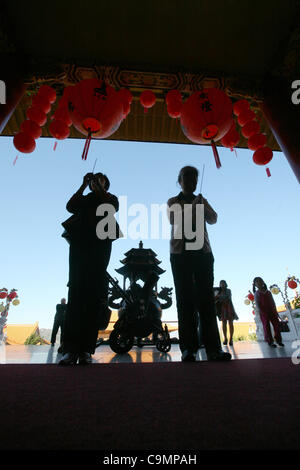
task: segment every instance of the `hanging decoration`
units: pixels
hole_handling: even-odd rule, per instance
[[[124,118],[129,112],[128,107],[131,98],[128,93],[126,100],[124,92],[118,92],[112,87],[101,80],[95,79],[87,79],[81,81],[74,86],[68,87],[67,98],[69,115],[75,128],[81,133],[87,137],[82,156],[82,160],[86,160],[91,140],[91,138],[102,139],[108,137],[114,133],[119,127]]]
[[[237,117],[237,121],[241,127],[241,132],[244,137],[248,139],[248,148],[254,151],[253,158],[253,162],[258,165],[266,165],[271,161],[273,157],[273,153],[271,149],[265,145],[267,140],[265,134],[260,133],[260,126],[256,119],[256,114],[250,109],[250,105],[248,101],[243,99],[236,102],[233,107],[234,113]],[[271,175],[269,168],[266,168],[266,172],[268,177],[272,176]]]
[[[16,149],[22,153],[32,153],[36,147],[36,140],[42,135],[42,128],[45,124],[47,120],[47,113],[49,113],[52,104],[56,99],[56,92],[52,87],[45,85],[40,87],[38,92],[32,99],[31,106],[27,109],[26,114],[27,119],[21,123],[20,132],[14,136],[13,142]]]
[[[172,90],[167,93],[165,101],[166,101],[167,107],[167,111],[168,115],[172,118],[180,118],[182,106],[182,98],[181,93],[177,90]]]
[[[147,113],[150,108],[154,106],[156,101],[156,97],[154,93],[150,90],[145,90],[141,93],[140,98],[140,102],[144,109],[144,113]]]
[[[222,90],[214,88],[208,88],[194,93],[184,102],[180,111],[180,122],[182,130],[186,137],[193,142],[201,144],[211,144],[217,168],[221,168],[221,164],[215,142],[223,138],[231,128],[233,122],[232,111],[232,104],[230,99]]]
[[[6,304],[2,303],[1,301],[0,308],[0,339],[2,339],[3,334],[3,330],[6,326],[6,323],[11,302],[14,306],[16,306],[20,303],[17,292],[17,289],[12,289],[8,294],[8,289],[4,288],[3,288],[1,289],[0,290],[0,299],[2,299],[6,298]]]
[[[230,148],[232,152],[233,151],[235,146],[236,147],[239,144],[240,140],[240,136],[237,130],[236,129],[236,125],[234,120],[231,127],[229,130],[221,140],[222,145],[227,148]]]
[[[252,304],[252,312],[254,316],[255,314],[255,309],[256,307],[255,302],[255,298],[252,292],[249,290],[247,295],[244,301],[245,306],[246,305],[248,305]]]

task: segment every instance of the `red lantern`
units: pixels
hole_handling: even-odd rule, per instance
[[[247,296],[250,301],[254,301],[254,295],[251,293],[249,293],[248,296]]]
[[[64,121],[60,120],[53,120],[49,127],[49,131],[53,137],[57,139],[58,140],[62,140],[67,138],[70,134],[70,130],[68,126]]]
[[[45,113],[47,113],[49,112],[51,108],[51,104],[47,98],[43,96],[37,95],[33,97],[32,102],[32,106],[33,106],[38,108]]]
[[[180,101],[174,101],[176,100],[169,102],[168,106],[167,104],[167,109],[168,115],[172,118],[179,118],[181,114],[182,104],[182,102]]]
[[[255,164],[260,165],[265,165],[271,161],[273,157],[273,153],[271,149],[268,147],[260,147],[254,152],[253,156],[253,160]]]
[[[248,109],[249,110],[244,111],[239,114],[238,119],[237,119],[240,126],[246,126],[244,125],[250,121],[254,120],[256,116],[254,112],[252,110]]]
[[[0,299],[2,299],[6,298],[8,293],[7,289],[3,288],[1,289],[0,290]]]
[[[288,282],[288,286],[292,289],[296,289],[297,287],[297,282],[293,281],[295,280],[291,280]]]
[[[124,101],[129,103],[130,105],[132,102],[133,98],[132,94],[128,89],[124,88],[122,89],[120,89],[118,93],[119,95]]]
[[[17,297],[17,293],[14,291],[10,292],[11,293],[7,296],[8,298],[8,299],[12,300]]]
[[[236,146],[237,146],[240,140],[240,136],[235,127],[235,123],[233,122],[232,126],[228,132],[221,140],[222,145],[225,147],[232,149]]]
[[[250,109],[250,105],[248,101],[246,99],[242,99],[238,101],[233,105],[233,111],[236,116],[239,116],[241,113]]]
[[[248,138],[248,147],[249,149],[254,151],[260,148],[265,146],[267,139],[265,134],[255,134]]]
[[[36,145],[35,141],[33,137],[24,132],[19,132],[19,133],[15,135],[13,141],[15,148],[19,151],[23,153],[30,153],[34,151],[36,147]]]
[[[30,136],[35,139],[37,139],[41,136],[42,132],[42,130],[40,126],[33,121],[29,120],[26,120],[22,122],[21,127],[21,131],[22,131]]]
[[[167,105],[171,104],[173,102],[177,102],[182,103],[182,98],[181,94],[179,90],[170,90],[167,94],[165,100]]]
[[[146,90],[142,92],[140,96],[140,101],[141,105],[144,107],[144,112],[147,113],[149,108],[153,107],[156,101],[156,98],[154,93],[150,90]]]
[[[129,90],[124,88],[124,89],[119,90],[118,94],[121,99],[123,102],[123,114],[125,119],[126,117],[130,112],[131,107],[130,106],[132,102],[133,98],[133,97],[130,91]]]
[[[221,166],[217,150],[215,145],[215,141],[222,139],[229,130],[233,122],[232,113],[232,104],[230,99],[222,90],[214,88],[208,88],[194,93],[185,101],[182,107],[180,121],[182,130],[186,137],[193,142],[203,144],[211,143],[213,150],[217,168]]]
[[[60,106],[51,117],[51,119],[59,120],[64,122],[67,126],[71,126],[72,122],[72,121],[69,114],[67,106]]]
[[[44,86],[41,86],[38,92],[38,96],[46,98],[50,103],[54,103],[56,99],[56,91],[51,87],[47,85],[42,85]]]
[[[246,138],[248,138],[255,134],[258,134],[260,131],[260,126],[258,122],[254,120],[248,122],[242,127],[241,131],[242,135]]]
[[[110,86],[103,81],[96,79],[89,79],[81,81],[72,87],[68,87],[67,97],[70,117],[75,128],[83,134],[88,136],[82,156],[83,160],[87,158],[88,149],[90,144],[91,137],[102,139],[107,137],[114,133],[119,128],[124,116],[124,109],[122,97]]]
[[[47,119],[47,115],[37,107],[35,106],[34,106],[27,109],[26,114],[28,119],[33,121],[40,126],[42,126],[46,123]]]

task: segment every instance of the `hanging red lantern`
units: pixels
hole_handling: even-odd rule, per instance
[[[268,147],[260,147],[254,152],[253,157],[253,161],[258,165],[265,165],[271,161],[273,157],[273,153],[271,149]]]
[[[258,122],[254,120],[248,122],[242,127],[241,132],[244,137],[248,139],[250,137],[255,134],[258,134],[260,131],[260,126]]]
[[[51,87],[47,85],[42,85],[39,90],[38,92],[38,96],[46,98],[51,104],[55,102],[56,98],[56,91]]]
[[[13,143],[16,149],[21,152],[24,153],[30,153],[34,151],[36,147],[36,145],[35,141],[33,137],[24,132],[20,132],[14,136]]]
[[[297,282],[293,280],[291,280],[288,282],[288,286],[292,289],[296,289],[297,287]]]
[[[42,111],[38,108],[34,106],[34,107],[27,108],[26,115],[28,119],[33,121],[40,126],[42,126],[46,123],[47,119],[47,115]]]
[[[132,100],[133,100],[133,97],[130,91],[129,90],[124,88],[125,89],[120,89],[118,93],[119,96],[123,102],[123,113],[125,119],[129,113],[130,113]]]
[[[1,290],[0,288],[0,299],[2,299],[6,298],[8,294],[8,290],[6,288],[2,288]]]
[[[130,104],[132,103],[133,97],[133,96],[129,89],[123,88],[121,89],[120,89],[118,93],[119,95],[124,101],[129,103]]]
[[[249,300],[253,302],[254,300],[254,295],[251,293],[249,293],[247,297],[248,297]]]
[[[172,118],[179,118],[181,114],[182,106],[182,102],[180,101],[175,101],[176,100],[169,102],[169,104],[167,106],[167,111],[168,115]]]
[[[64,121],[54,119],[49,126],[49,131],[52,136],[58,140],[62,140],[67,138],[70,134],[70,131],[69,127]]]
[[[150,90],[146,90],[142,92],[140,96],[140,101],[141,105],[144,107],[144,112],[147,113],[149,108],[153,107],[156,101],[156,98],[154,93]]]
[[[17,292],[15,292],[14,290],[10,292],[7,297],[9,300],[12,300],[17,297]]]
[[[42,134],[42,130],[40,126],[33,121],[26,119],[28,120],[23,121],[20,127],[21,127],[21,131],[22,131],[30,136],[34,139],[38,139],[41,135]]]
[[[264,147],[266,143],[267,139],[265,134],[261,134],[260,133],[252,135],[251,135],[248,140],[248,147],[249,149],[254,151],[261,147]]]
[[[233,111],[236,116],[239,116],[241,113],[250,109],[250,105],[249,103],[246,99],[242,99],[233,104]]]
[[[33,97],[32,102],[32,106],[35,107],[39,108],[42,111],[47,114],[50,110],[51,108],[51,104],[47,98],[43,96],[37,95]]]
[[[90,143],[91,137],[102,139],[107,137],[114,133],[119,128],[124,116],[124,108],[122,98],[116,90],[101,80],[95,79],[87,79],[81,81],[74,86],[69,88],[67,96],[70,117],[74,126],[78,131],[87,136],[87,139],[81,159],[86,159]]]
[[[248,109],[240,113],[237,119],[240,126],[245,126],[249,121],[253,121],[254,120],[256,116],[254,112],[252,110]]]
[[[170,90],[167,94],[165,100],[167,105],[168,105],[175,102],[175,103],[180,102],[178,103],[182,103],[182,98],[181,94],[179,90]]]
[[[72,121],[69,114],[68,108],[65,106],[60,106],[51,117],[51,119],[62,121],[68,126],[70,127],[72,125]]]
[[[235,122],[234,121],[230,129],[221,140],[221,142],[223,146],[231,149],[232,151],[233,149],[233,148],[237,146],[240,140],[240,136],[236,129],[235,124]]]
[[[211,144],[213,149],[215,159],[217,168],[220,168],[221,165],[216,147],[215,141],[222,139],[229,130],[233,122],[232,113],[232,104],[230,99],[222,90],[214,88],[208,88],[194,93],[185,101],[182,107],[180,121],[182,130],[186,137],[193,142],[203,144]]]

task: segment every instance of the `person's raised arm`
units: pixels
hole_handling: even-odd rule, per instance
[[[83,177],[83,182],[80,187],[75,194],[71,197],[66,206],[66,208],[69,212],[74,213],[81,209],[83,205],[83,193],[87,186],[88,186],[90,179],[93,174],[92,173],[88,173]]]

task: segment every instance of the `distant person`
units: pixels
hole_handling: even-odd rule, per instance
[[[272,334],[270,325],[272,324],[274,331],[274,336],[276,341],[279,346],[283,347],[282,338],[280,330],[280,326],[277,309],[271,292],[267,288],[267,286],[261,277],[255,277],[253,281],[253,289],[256,307],[257,307],[263,327],[265,341],[272,347],[276,347]]]
[[[67,238],[70,244],[69,259],[69,280],[68,305],[66,313],[64,337],[64,355],[58,365],[72,365],[77,363],[82,364],[88,364],[92,362],[92,355],[95,351],[98,334],[99,325],[110,312],[108,308],[108,281],[106,277],[106,270],[110,259],[112,244],[112,240],[119,237],[118,225],[113,215],[119,208],[118,197],[108,192],[110,182],[106,175],[89,173],[84,176],[82,185],[68,202],[66,207],[68,211],[75,214],[63,224],[68,234]],[[109,204],[110,209],[115,229],[114,234],[101,238],[101,233],[105,235],[108,231],[103,229],[99,236],[97,232],[98,225],[107,215],[97,216],[96,211],[102,204]],[[84,196],[82,192],[89,186],[91,192]]]
[[[219,290],[216,295],[215,299],[216,303],[217,315],[222,323],[222,329],[224,337],[223,345],[228,345],[227,332],[227,321],[229,328],[229,345],[233,345],[233,340],[234,328],[233,321],[239,319],[235,311],[232,301],[231,290],[229,289],[225,280],[221,280],[219,284]]]
[[[180,169],[178,180],[182,190],[178,195],[169,199],[167,203],[168,207],[168,216],[172,227],[170,245],[170,259],[174,281],[176,295],[178,318],[179,346],[182,353],[182,361],[195,362],[197,351],[200,346],[198,330],[198,311],[200,320],[201,340],[204,344],[208,360],[224,361],[231,360],[231,355],[222,350],[215,311],[213,284],[214,276],[213,269],[214,259],[209,241],[205,222],[215,224],[217,220],[217,214],[201,194],[196,196],[194,192],[198,182],[198,170],[190,165]],[[195,228],[203,229],[203,221],[197,221],[195,217],[196,204],[204,204],[204,245],[199,249],[187,250],[183,229],[181,237],[178,233],[175,221],[192,214],[192,221]]]
[[[61,298],[61,303],[56,305],[56,313],[54,318],[54,322],[52,330],[51,339],[51,346],[54,346],[59,328],[60,328],[60,346],[58,351],[62,353],[62,345],[63,341],[64,327],[65,315],[67,306],[65,298]]]

